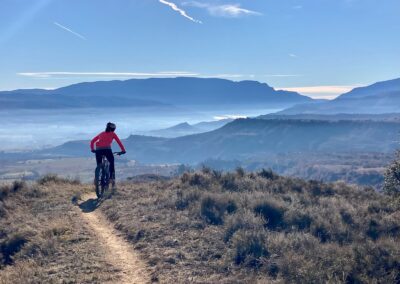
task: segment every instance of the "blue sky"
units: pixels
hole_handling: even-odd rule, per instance
[[[239,0],[235,1],[143,0],[0,0],[0,90],[23,88],[53,88],[83,81],[178,76],[220,77],[235,80],[256,80],[267,83],[274,87],[301,91],[314,97],[332,97],[354,86],[400,77],[400,0]]]

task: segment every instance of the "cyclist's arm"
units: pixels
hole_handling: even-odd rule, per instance
[[[126,152],[126,151],[123,144],[122,143],[117,135],[114,133],[114,138],[118,144],[122,152]]]
[[[96,136],[91,140],[90,145],[91,150],[94,151],[94,147],[95,141],[96,143],[99,138],[100,134]]]

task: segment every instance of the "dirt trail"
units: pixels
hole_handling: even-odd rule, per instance
[[[85,220],[88,226],[93,232],[97,238],[98,243],[108,252],[107,256],[107,260],[120,270],[119,274],[120,278],[118,283],[150,283],[150,278],[147,272],[145,264],[140,259],[138,255],[127,242],[113,227],[99,210],[93,210],[96,208],[90,208],[90,202],[94,203],[96,199],[95,195],[86,195],[82,197],[84,202],[80,204],[82,218]]]

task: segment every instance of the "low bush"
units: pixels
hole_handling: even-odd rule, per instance
[[[264,201],[258,202],[254,207],[254,212],[259,215],[263,217],[266,222],[266,226],[270,229],[276,229],[282,225],[283,223],[283,219],[285,210],[284,209],[281,204],[280,205],[277,201],[271,200],[266,200]]]
[[[298,209],[299,210],[290,210],[285,212],[284,217],[284,221],[286,229],[290,229],[293,228],[299,230],[309,230],[313,220],[311,216],[308,214]]]
[[[268,256],[268,250],[266,246],[266,232],[262,229],[257,230],[241,230],[235,233],[232,240],[232,245],[234,252],[233,256],[234,262],[236,265],[243,264],[249,267],[255,268],[260,267],[262,263],[261,258]]]
[[[396,154],[396,158],[392,163],[392,164],[387,167],[385,174],[385,178],[383,191],[387,194],[391,196],[398,197],[400,197],[400,149]]]
[[[238,189],[238,185],[236,182],[236,175],[233,173],[227,172],[229,173],[225,173],[220,177],[219,181],[223,189],[230,191],[237,191]]]
[[[256,216],[253,212],[247,210],[244,212],[238,212],[235,214],[228,216],[226,219],[225,225],[224,240],[226,242],[230,241],[232,237],[237,231],[242,230],[252,230],[263,229],[264,223],[262,219]]]
[[[13,263],[13,261],[12,256],[21,250],[21,249],[28,241],[28,235],[24,233],[17,232],[9,236],[5,239],[1,241],[0,248],[0,260],[3,265],[9,265]]]
[[[276,174],[270,169],[266,170],[267,169],[262,169],[259,173],[258,171],[258,176],[262,177],[263,178],[271,180],[275,180],[278,179],[279,176]]]
[[[78,179],[72,179],[61,177],[55,174],[46,174],[37,180],[37,183],[40,185],[44,185],[49,183],[64,184],[62,183],[73,184],[77,185],[81,183],[80,182]]]
[[[4,200],[10,194],[18,192],[28,187],[25,181],[15,181],[10,185],[4,185],[0,187],[0,200]]]
[[[224,220],[224,216],[226,213],[230,214],[234,213],[237,209],[237,204],[233,199],[222,196],[215,194],[207,194],[201,199],[200,206],[200,214],[207,223],[215,225],[219,225],[223,224]]]
[[[190,191],[181,190],[177,191],[177,196],[175,204],[177,210],[183,210],[187,208],[190,204],[196,201],[200,198],[201,195],[200,192],[196,191]]]

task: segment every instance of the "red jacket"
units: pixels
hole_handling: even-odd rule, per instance
[[[96,149],[111,149],[111,145],[113,140],[115,139],[121,149],[121,151],[125,151],[125,149],[122,143],[117,135],[113,132],[102,132],[96,136],[92,139],[90,144],[91,150],[94,150],[94,146],[96,145]]]

